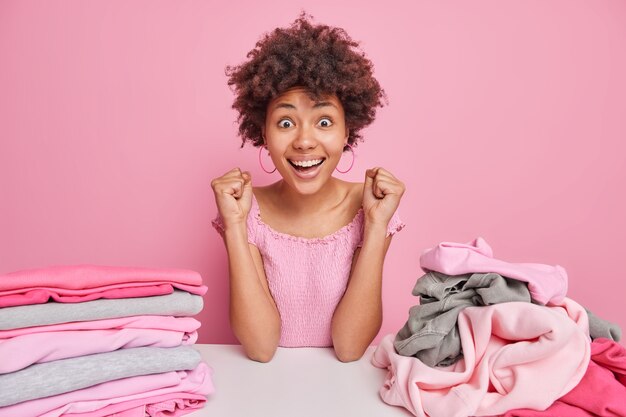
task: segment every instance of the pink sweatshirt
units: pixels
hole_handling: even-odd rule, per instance
[[[511,409],[524,408],[544,409],[576,386],[583,376],[589,362],[590,348],[587,317],[583,308],[572,300],[565,299],[562,307],[549,307],[519,302],[505,303],[482,307],[468,307],[459,314],[458,324],[464,358],[448,368],[431,368],[415,358],[397,355],[393,346],[393,335],[386,336],[373,354],[372,363],[376,366],[390,370],[379,394],[386,403],[404,407],[418,417],[456,417],[500,415]]]
[[[427,250],[420,256],[420,266],[426,271],[434,271],[450,275],[457,275],[469,273],[497,273],[505,277],[526,282],[533,300],[542,304],[550,302],[557,303],[561,301],[567,293],[568,279],[565,269],[560,266],[553,266],[531,263],[511,263],[494,258],[492,249],[483,238],[478,237],[473,241],[465,244],[450,242],[443,242],[433,248]]]

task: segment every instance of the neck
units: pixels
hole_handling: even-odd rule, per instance
[[[276,183],[277,196],[280,198],[281,204],[298,213],[309,213],[332,208],[338,204],[343,198],[339,180],[331,177],[326,186],[321,189],[317,192],[313,194],[303,194],[299,193],[282,180]]]

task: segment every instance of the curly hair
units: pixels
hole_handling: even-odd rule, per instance
[[[304,87],[313,100],[327,95],[336,95],[344,107],[346,125],[349,129],[348,143],[352,145],[361,139],[360,130],[374,122],[377,107],[383,107],[387,102],[386,94],[372,74],[374,65],[359,48],[359,42],[352,40],[344,29],[320,24],[316,26],[309,21],[311,17],[303,13],[287,28],[277,28],[263,36],[247,55],[248,60],[240,65],[225,67],[229,85],[236,95],[232,108],[238,111],[239,135],[242,139],[242,148],[248,140],[255,146],[263,146],[262,128],[265,122],[267,106],[272,99],[292,87]]]

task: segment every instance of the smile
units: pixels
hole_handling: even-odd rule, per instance
[[[315,167],[319,165],[324,162],[324,159],[315,159],[311,160],[303,161],[298,161],[288,160],[290,164],[299,170],[305,170],[309,168]]]
[[[321,167],[325,161],[325,158],[320,158],[318,159],[313,159],[304,161],[288,160],[294,171],[297,176],[304,179],[310,179],[315,177],[319,172]]]

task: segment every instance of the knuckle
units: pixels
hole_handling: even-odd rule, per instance
[[[222,180],[221,179],[217,179],[212,181],[211,185],[214,191],[219,191],[224,188],[224,184]]]

